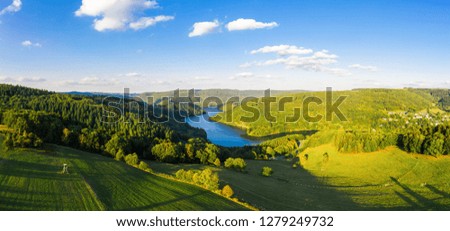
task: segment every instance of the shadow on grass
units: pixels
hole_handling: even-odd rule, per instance
[[[409,205],[411,206],[411,209],[418,210],[448,210],[450,207],[443,205],[439,204],[434,201],[436,199],[429,199],[416,192],[406,185],[401,183],[393,177],[389,177],[395,184],[403,189],[405,193],[401,193],[395,190],[396,195],[398,196]],[[445,198],[450,198],[449,194],[438,189],[431,185],[424,186],[434,193],[439,195]]]
[[[1,197],[0,200],[0,211],[35,211],[37,207],[41,211],[46,211],[55,210],[55,208],[49,205],[53,205],[53,201],[45,201],[43,200],[35,201],[27,199],[22,199],[10,197]]]
[[[439,195],[443,197],[444,198],[450,199],[450,194],[440,190],[435,187],[431,185],[426,185],[425,187],[427,188],[434,193]]]
[[[185,201],[190,200],[203,195],[207,194],[209,192],[204,191],[204,192],[197,193],[192,195],[180,196],[174,199],[162,202],[157,203],[153,203],[149,205],[130,208],[124,209],[124,211],[133,211],[152,210],[157,210],[158,207],[162,207],[167,206],[172,204],[181,202],[187,200]]]
[[[27,178],[34,178],[50,180],[61,180],[68,181],[75,180],[76,176],[68,174],[69,175],[61,174],[60,173],[62,169],[62,166],[57,166],[48,164],[32,163],[23,161],[13,160],[3,160],[3,175],[8,176],[20,177]]]

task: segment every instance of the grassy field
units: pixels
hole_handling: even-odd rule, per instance
[[[235,194],[234,196],[262,210],[280,211],[283,210],[350,210],[359,209],[358,205],[352,202],[349,197],[331,187],[324,185],[316,178],[306,171],[299,168],[293,169],[290,161],[258,161],[252,160],[247,162],[247,173],[241,173],[233,170],[214,168],[219,174],[219,177],[223,184],[230,184]],[[173,175],[178,169],[202,169],[206,166],[193,164],[178,165],[150,162],[150,164],[155,171]],[[260,175],[261,170],[263,166],[271,166],[275,173],[270,177],[264,177]]]
[[[307,161],[302,160],[304,168],[293,168],[291,161],[284,160],[264,161],[248,161],[247,173],[241,173],[231,170],[215,168],[224,184],[230,184],[238,198],[264,210],[450,210],[450,158],[432,158],[416,155],[411,155],[394,148],[390,148],[376,153],[354,154],[339,154],[332,145],[324,145],[307,149],[302,154],[308,153],[309,157]],[[158,163],[150,163],[153,169],[157,171],[172,174],[181,168],[188,169],[205,168],[200,165],[174,165]],[[260,174],[262,166],[269,166],[275,171],[271,177],[264,177]],[[328,161],[324,161],[323,152],[329,153]]]
[[[336,188],[340,191],[351,197],[353,201],[365,209],[416,210],[450,210],[450,157],[433,157],[415,154],[408,154],[394,147],[371,153],[347,154],[338,153],[334,145],[328,144],[312,148],[307,148],[301,155],[308,154],[308,160],[302,159],[302,166],[323,182]],[[328,153],[328,158],[324,158],[324,152]]]
[[[194,186],[174,181],[143,172],[127,165],[99,155],[54,145],[49,145],[45,150],[23,149],[17,149],[6,152],[0,144],[0,210],[246,210],[245,208],[229,200],[210,192]],[[68,164],[70,174],[59,174],[64,163]]]

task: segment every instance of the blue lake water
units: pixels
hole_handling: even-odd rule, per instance
[[[217,145],[220,145],[226,147],[240,147],[248,145],[255,145],[261,143],[261,141],[247,138],[242,135],[245,135],[245,131],[235,128],[216,122],[208,120],[209,118],[214,116],[221,112],[218,108],[206,108],[203,110],[207,113],[199,116],[192,116],[186,119],[186,122],[193,127],[200,128],[204,129],[206,131],[208,140]]]

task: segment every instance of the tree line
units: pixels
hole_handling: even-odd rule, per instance
[[[342,131],[337,134],[335,138],[335,144],[338,150],[342,152],[372,152],[380,150],[390,146],[396,146],[408,152],[435,156],[438,155],[446,155],[450,154],[450,123],[448,122],[439,124],[433,123],[425,119],[421,119],[394,130],[362,131]]]

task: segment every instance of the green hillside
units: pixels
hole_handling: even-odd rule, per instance
[[[245,173],[238,172],[234,170],[219,168],[214,168],[218,173],[223,185],[228,184],[233,188],[234,196],[262,210],[275,211],[306,211],[329,210],[359,210],[359,206],[355,203],[346,195],[324,184],[318,179],[305,170],[298,168],[293,170],[291,162],[282,160],[273,161],[246,160],[247,166]],[[195,164],[180,164],[176,165],[164,163],[152,163],[153,171],[174,175],[180,169],[202,169],[206,166]],[[264,177],[260,175],[262,166],[269,166],[275,171],[272,177]]]
[[[333,145],[326,144],[316,147],[306,149],[302,154],[302,167],[310,172],[319,179],[323,179],[325,183],[334,187],[347,195],[351,196],[352,200],[363,208],[373,210],[381,209],[402,210],[450,210],[450,171],[450,157],[441,157],[437,158],[415,154],[408,154],[394,147],[372,153],[348,154],[339,153]],[[303,157],[308,153],[308,161]],[[323,157],[326,152],[328,157]]]
[[[222,168],[215,168],[224,184],[229,184],[233,188],[236,197],[260,209],[273,211],[284,210],[306,211],[311,210],[418,210],[450,210],[450,157],[437,158],[414,154],[408,154],[394,147],[372,153],[350,154],[338,153],[335,147],[331,144],[325,144],[312,148],[308,148],[299,155],[302,162],[301,166],[293,169],[293,161],[282,159],[269,161],[255,160],[247,160],[246,172],[242,173]],[[173,175],[179,169],[192,169],[205,168],[201,165],[176,165],[160,163],[152,163],[153,170]],[[269,177],[261,177],[261,170],[265,166],[272,167],[274,174]],[[324,153],[329,155],[324,161]],[[308,153],[308,161],[303,157]]]
[[[264,97],[264,90],[248,90],[226,89],[202,89],[204,90],[196,89],[195,92],[195,96],[200,98],[203,103],[207,98],[212,97],[220,99],[222,103],[226,103],[230,98],[234,97],[238,97],[241,99],[248,97]],[[159,104],[157,103],[161,103],[163,97],[173,97],[175,91],[167,91],[165,92],[153,92],[143,93],[138,96],[142,99],[148,99],[149,97],[153,97],[153,102]],[[286,91],[278,90],[272,90],[271,93],[275,95],[292,93],[305,92],[302,90],[284,90]],[[187,96],[189,90],[183,89],[180,92],[180,96]],[[222,104],[217,105],[222,107]]]
[[[0,210],[245,210],[245,208],[234,202],[195,186],[174,181],[150,174],[109,158],[98,155],[56,145],[49,145],[45,150],[27,149],[17,149],[6,151],[0,144]],[[68,164],[70,174],[59,174],[64,163]]]
[[[417,112],[431,108],[435,108],[433,97],[424,93],[406,89],[361,89],[349,91],[337,91],[333,92],[333,104],[341,95],[347,98],[340,104],[339,108],[344,116],[346,117],[346,121],[342,121],[334,114],[331,121],[326,121],[326,110],[325,106],[326,98],[325,92],[306,92],[302,93],[281,95],[277,96],[277,103],[272,103],[270,110],[271,115],[276,117],[276,121],[272,122],[267,120],[264,116],[264,104],[261,99],[256,100],[246,103],[247,107],[259,110],[260,114],[255,121],[245,122],[244,117],[253,117],[254,113],[244,109],[242,105],[231,109],[230,107],[223,113],[214,118],[215,120],[229,125],[246,129],[248,135],[261,137],[275,134],[309,130],[319,130],[340,127],[356,129],[365,129],[376,126],[382,119],[387,117],[389,112]],[[303,115],[304,110],[303,105],[304,100],[309,97],[314,97],[318,98],[324,102],[319,105],[316,103],[310,103],[308,116],[314,117],[321,114],[323,117],[320,121],[312,122],[307,121]],[[286,122],[288,117],[294,116],[294,108],[300,109],[300,118],[292,122]],[[284,110],[280,109],[279,100],[283,97],[291,97],[294,101],[285,103]]]

